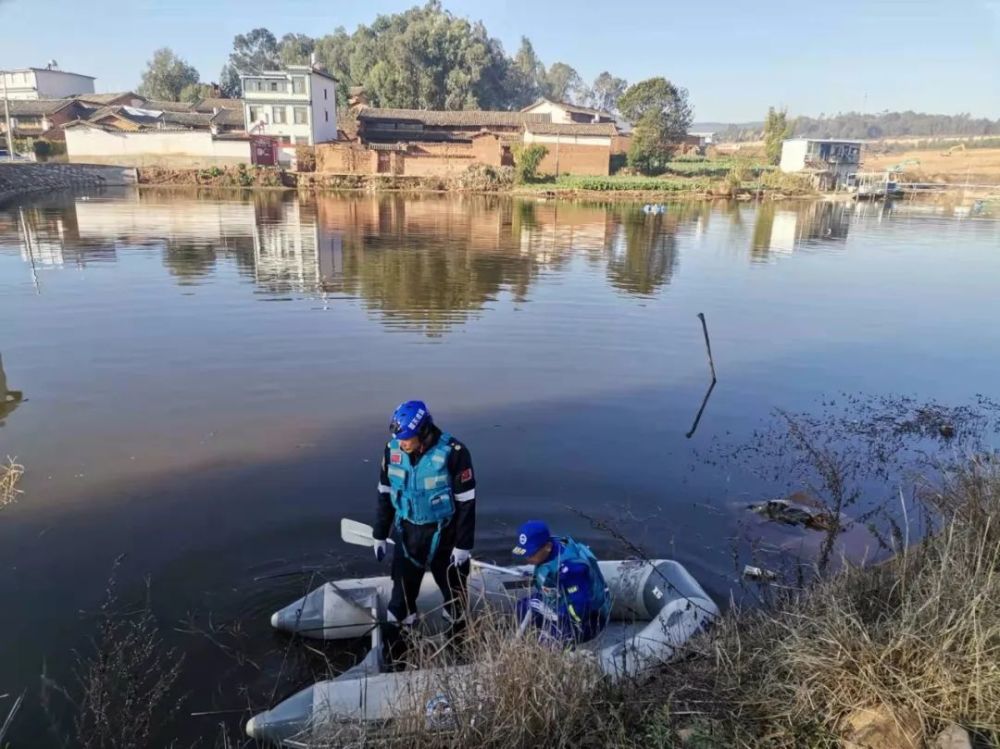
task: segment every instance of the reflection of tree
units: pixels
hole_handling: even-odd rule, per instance
[[[23,399],[23,392],[18,390],[9,390],[7,386],[7,380],[2,361],[2,355],[0,355],[0,426],[4,425],[3,419],[5,418],[16,409]]]
[[[621,209],[617,215],[622,230],[609,258],[607,272],[610,283],[616,288],[627,292],[645,296],[652,294],[670,281],[677,259],[676,233],[678,222],[696,217],[695,212],[688,212],[678,206],[676,214],[647,214],[638,206],[628,206]]]
[[[775,207],[773,203],[763,203],[758,208],[751,243],[751,255],[754,260],[766,259],[770,253]]]
[[[181,285],[187,285],[213,273],[216,265],[216,247],[212,244],[190,240],[179,241],[175,240],[167,240],[163,257],[163,263],[170,273],[178,278]]]

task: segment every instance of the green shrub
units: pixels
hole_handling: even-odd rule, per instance
[[[633,191],[674,192],[694,190],[702,190],[707,188],[707,181],[699,180],[673,180],[656,177],[628,176],[575,176],[569,177],[563,176],[557,182],[557,186],[572,189],[602,191]]]
[[[514,149],[515,165],[515,182],[522,184],[536,181],[538,167],[548,152],[548,148],[539,144],[534,144],[526,146],[522,144],[517,144]]]

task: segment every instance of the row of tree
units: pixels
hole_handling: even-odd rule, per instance
[[[951,115],[941,115],[921,113],[911,111],[897,112],[886,112],[876,114],[865,114],[853,112],[815,117],[798,117],[791,124],[791,134],[800,137],[860,139],[874,139],[898,137],[919,137],[1000,135],[1000,120],[991,120],[987,118],[974,118],[967,114]],[[743,141],[760,140],[762,131],[767,131],[766,123],[750,123],[741,125],[732,125],[717,136],[720,141]]]
[[[287,34],[279,39],[265,27],[237,35],[217,86],[200,83],[198,71],[167,48],[157,50],[144,73],[138,92],[153,99],[192,101],[210,95],[217,88],[225,96],[241,96],[240,76],[316,60],[336,78],[340,105],[346,104],[350,87],[362,85],[372,106],[447,110],[480,109],[517,110],[542,97],[616,113],[635,127],[629,163],[644,174],[661,172],[677,143],[687,133],[693,117],[686,90],[659,76],[629,86],[626,80],[604,71],[588,85],[573,67],[560,61],[547,66],[538,57],[529,39],[523,36],[517,53],[510,58],[481,22],[471,22],[445,11],[439,0],[431,1],[398,14],[379,15],[370,26],[361,26],[351,35],[342,28],[318,39],[304,34]]]

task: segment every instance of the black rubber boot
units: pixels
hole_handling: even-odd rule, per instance
[[[406,635],[398,624],[388,623],[382,626],[382,659],[385,670],[389,672],[396,672],[405,670],[408,647]]]

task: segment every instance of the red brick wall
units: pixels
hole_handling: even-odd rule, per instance
[[[539,174],[556,174],[558,165],[558,174],[564,174],[599,176],[605,176],[609,174],[610,161],[610,150],[608,146],[566,144],[542,143],[548,150],[539,167]]]
[[[357,143],[324,143],[315,146],[316,166],[316,172],[347,174],[370,174],[375,173],[377,166],[377,153]]]

